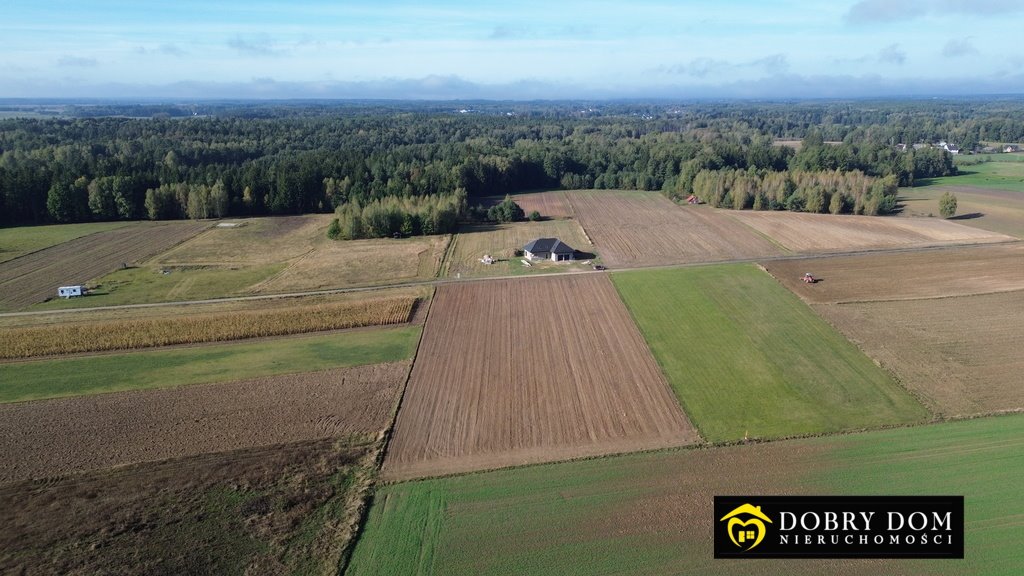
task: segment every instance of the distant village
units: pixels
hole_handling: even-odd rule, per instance
[[[896,149],[903,151],[910,149],[917,150],[925,148],[939,148],[953,155],[972,154],[1017,153],[1021,151],[1021,146],[1018,144],[1012,144],[977,146],[972,150],[965,150],[953,143],[944,140],[939,142],[931,144],[927,143],[917,143],[910,146],[902,143],[895,145]]]

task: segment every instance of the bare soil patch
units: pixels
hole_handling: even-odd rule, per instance
[[[948,416],[978,414],[999,411],[1024,409],[1024,388],[1021,384],[1024,365],[1024,290],[994,294],[893,302],[872,302],[814,306],[817,311],[868,354],[890,370],[935,413]]]
[[[785,286],[808,302],[823,303],[919,299],[1024,290],[1024,243],[1007,245],[977,246],[908,253],[847,256],[766,262],[763,266]],[[820,280],[814,284],[804,284],[802,275],[809,272]]]
[[[927,218],[903,218],[779,212],[735,211],[730,214],[736,219],[795,252],[821,252],[902,247],[917,247],[953,244],[1003,242],[1013,239],[1005,235],[969,227],[947,220]]]
[[[211,226],[208,222],[144,222],[79,238],[0,264],[0,308],[20,308],[55,297],[59,286],[82,284],[127,264],[132,265],[165,251]]]
[[[596,246],[598,252],[610,267],[626,267],[718,261],[769,256],[784,253],[780,248],[732,218],[730,213],[703,206],[680,206],[657,193],[572,191],[566,193],[579,221]]]
[[[697,435],[680,408],[651,353],[609,280],[603,274],[445,285],[437,290],[384,466],[384,476],[393,479],[435,475],[575,457],[686,444],[697,440]]]
[[[512,195],[512,199],[523,209],[527,216],[536,210],[542,217],[556,219],[573,217],[572,208],[563,191],[547,191],[542,192]]]
[[[139,574],[162,575],[201,574],[334,574],[353,533],[378,444],[370,440],[318,440],[143,464],[41,481],[29,481],[0,486],[0,574]]]
[[[133,463],[305,440],[364,434],[376,435],[388,426],[410,363],[404,362],[271,377],[227,383],[97,395],[0,405],[0,483],[93,470]]]

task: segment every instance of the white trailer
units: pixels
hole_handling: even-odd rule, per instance
[[[73,286],[63,286],[58,288],[58,293],[59,297],[66,298],[76,297],[83,296],[86,292],[85,286],[79,285],[75,285]]]

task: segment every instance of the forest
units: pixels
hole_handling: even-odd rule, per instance
[[[950,154],[935,148],[901,151],[895,145],[951,141],[968,151],[984,142],[1024,141],[1024,107],[1019,99],[980,98],[959,100],[772,102],[482,102],[460,103],[375,102],[303,102],[63,105],[49,117],[13,117],[0,120],[0,226],[127,219],[165,219],[328,212],[381,214],[422,233],[466,216],[481,198],[537,189],[578,188],[660,190],[673,199],[695,194],[712,205],[739,208],[882,214],[894,208],[896,187],[913,185],[915,179],[956,173]],[[343,237],[383,234],[380,225],[338,232]],[[801,140],[799,148],[777,145],[777,140]],[[0,105],[0,112],[24,109]]]

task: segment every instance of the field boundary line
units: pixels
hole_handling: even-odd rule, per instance
[[[449,239],[442,254],[442,258],[434,275],[434,278],[441,279],[448,276],[451,255],[454,250],[458,235],[457,231],[449,234]]]
[[[369,512],[373,505],[376,497],[376,488],[378,483],[382,483],[380,472],[390,444],[394,428],[409,385],[417,357],[426,331],[430,310],[433,304],[436,293],[436,288],[429,298],[423,321],[423,326],[412,357],[409,361],[409,366],[407,374],[391,416],[390,422],[380,438],[380,447],[375,456],[372,471],[368,478],[365,488],[365,496],[362,500],[358,512],[358,518],[347,546],[342,552],[338,565],[338,575],[344,575],[348,569],[350,561],[359,540],[365,532],[365,527],[369,517]]]
[[[845,300],[823,303],[820,304],[845,305],[883,303],[905,302],[935,300],[946,300],[960,298],[1004,294],[1024,291],[1024,288],[1010,288],[1001,290],[994,290],[983,292],[974,292],[958,294],[897,298],[876,299],[868,300]]]
[[[98,234],[131,226],[132,225],[137,225],[143,221],[126,221],[123,226],[119,226],[111,229],[98,231],[87,234],[48,246],[36,249],[22,254],[11,259],[0,262],[0,268],[8,264],[36,253],[73,241],[89,237]],[[11,279],[21,278],[20,276]]]

